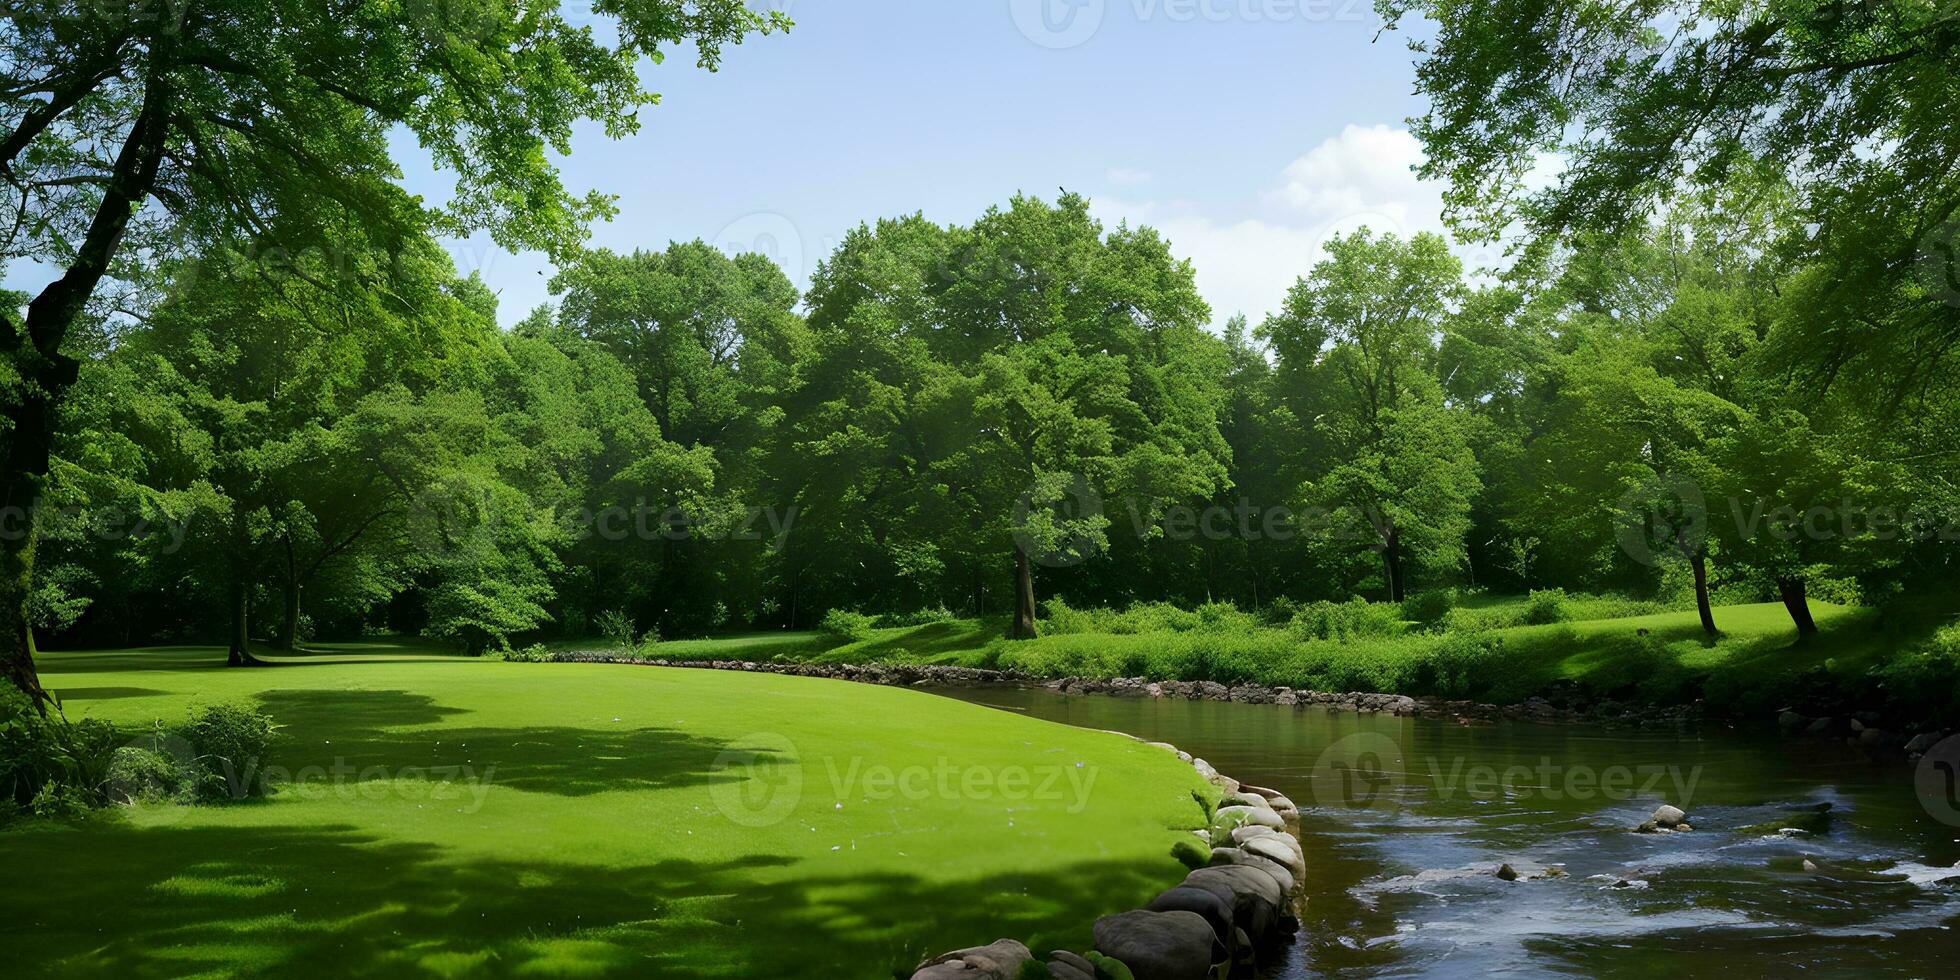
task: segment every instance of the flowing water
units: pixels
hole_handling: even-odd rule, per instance
[[[1960,973],[1960,829],[1937,820],[1920,804],[1907,766],[1872,764],[1851,749],[1816,741],[1789,741],[1712,727],[1661,733],[1519,723],[1483,726],[1285,707],[1195,701],[1069,697],[1041,690],[986,690],[941,693],[1051,720],[1175,743],[1242,781],[1281,790],[1301,805],[1308,906],[1298,941],[1271,973],[1274,977],[1650,976],[1944,977]],[[1631,833],[1663,801],[1687,810],[1695,830],[1676,834]],[[1495,876],[1505,862],[1522,876],[1514,882]]]

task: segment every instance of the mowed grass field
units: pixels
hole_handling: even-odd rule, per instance
[[[41,669],[71,718],[102,717],[132,733],[180,719],[195,701],[257,702],[283,726],[268,762],[278,789],[267,801],[211,806],[152,804],[120,809],[79,826],[29,825],[0,833],[0,933],[8,975],[648,975],[668,977],[888,977],[925,955],[1012,935],[1043,947],[1086,948],[1095,916],[1135,907],[1182,875],[1169,847],[1201,818],[1198,777],[1171,755],[1116,735],[1078,730],[909,691],[793,677],[622,666],[499,663],[406,652],[379,645],[331,647],[260,669],[224,669],[221,650],[184,648],[44,654]]]

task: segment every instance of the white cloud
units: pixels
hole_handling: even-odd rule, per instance
[[[1121,185],[1135,185],[1147,183],[1153,179],[1153,175],[1148,171],[1144,170],[1118,167],[1108,170],[1105,176],[1111,183]]]
[[[1419,230],[1440,230],[1441,186],[1418,179],[1413,169],[1425,160],[1419,142],[1408,131],[1380,125],[1365,128],[1350,124],[1336,137],[1326,140],[1284,168],[1282,185],[1266,195],[1267,201],[1314,222],[1336,221],[1355,214],[1381,215],[1396,223],[1395,232],[1406,234]]]
[[[1425,231],[1448,235],[1443,219],[1442,184],[1419,179],[1412,170],[1425,160],[1419,143],[1408,131],[1384,125],[1348,126],[1284,167],[1274,186],[1259,196],[1261,211],[1257,217],[1227,218],[1185,204],[1103,199],[1096,202],[1097,215],[1110,224],[1120,219],[1157,228],[1170,242],[1175,255],[1193,261],[1200,291],[1212,307],[1216,325],[1238,312],[1256,323],[1280,305],[1288,288],[1324,257],[1323,242],[1363,227],[1406,237]],[[1457,246],[1456,250],[1470,271],[1497,263],[1498,250]]]

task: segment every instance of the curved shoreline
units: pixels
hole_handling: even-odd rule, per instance
[[[1649,729],[1678,728],[1710,721],[1698,704],[1662,706],[1606,701],[1582,707],[1562,706],[1540,697],[1509,704],[1369,692],[1332,693],[1253,684],[1229,685],[1211,681],[1154,681],[1144,678],[1041,677],[1018,671],[930,664],[845,664],[736,660],[647,658],[589,650],[554,652],[552,662],[597,663],[778,674],[890,686],[990,687],[1044,688],[1063,695],[1192,700],[1305,707],[1456,722],[1467,725],[1506,721],[1542,724],[1588,724]],[[1914,763],[1951,733],[1860,713],[1812,718],[1785,708],[1764,723],[1764,730],[1792,739],[1830,739],[1856,747],[1876,762]]]

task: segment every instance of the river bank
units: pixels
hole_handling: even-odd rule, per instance
[[[1612,729],[1676,729],[1716,723],[1699,703],[1669,706],[1607,701],[1576,705],[1539,698],[1507,704],[1370,692],[1320,692],[1253,684],[1225,685],[1217,682],[1078,677],[1046,679],[1018,671],[935,664],[850,664],[741,660],[670,660],[599,651],[571,651],[552,654],[556,662],[617,664],[816,677],[882,686],[963,688],[974,687],[1042,688],[1065,695],[1201,701],[1305,708],[1439,720],[1465,726],[1513,722],[1592,725]],[[1785,708],[1771,718],[1758,719],[1756,727],[1794,740],[1842,742],[1875,762],[1913,763],[1949,736],[1946,731],[1902,720],[1891,721],[1873,713],[1813,717]]]

